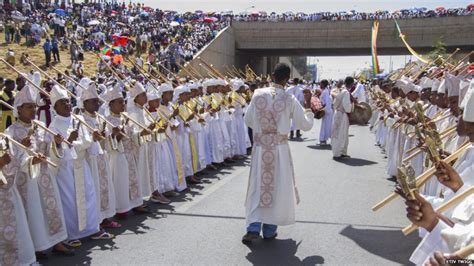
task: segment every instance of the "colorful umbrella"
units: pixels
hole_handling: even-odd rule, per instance
[[[66,14],[65,10],[63,9],[57,9],[56,8],[55,13],[60,16],[65,16]]]
[[[446,10],[445,9],[444,7],[437,7],[435,10],[439,12],[442,11]]]
[[[103,49],[103,54],[109,56],[113,53],[114,54],[120,54],[121,52],[121,51],[120,47],[116,46],[108,46]]]
[[[218,19],[214,17],[205,17],[203,21],[206,23],[212,23],[217,21]]]

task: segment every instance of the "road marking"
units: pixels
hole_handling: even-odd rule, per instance
[[[226,177],[219,181],[217,181],[215,185],[213,185],[202,193],[203,194],[193,199],[192,201],[185,203],[179,207],[175,210],[172,212],[184,213],[188,210],[207,197],[232,180],[237,176],[241,175],[243,172],[247,171],[250,167],[250,165],[245,165],[238,170],[234,173],[227,177]]]

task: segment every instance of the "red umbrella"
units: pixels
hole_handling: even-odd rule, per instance
[[[148,6],[144,6],[146,7],[143,7],[143,10],[147,12],[153,12],[154,10],[154,9]]]
[[[217,21],[218,19],[214,17],[206,17],[202,20],[206,23],[212,23]]]
[[[252,16],[258,17],[259,16],[259,12],[252,12],[251,15]]]
[[[474,9],[474,4],[471,4],[467,6],[467,10],[470,11]]]
[[[443,11],[446,9],[443,7],[438,7],[437,6],[436,11],[441,12],[439,11]]]

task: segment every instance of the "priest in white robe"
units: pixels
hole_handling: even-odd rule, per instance
[[[322,80],[320,85],[322,92],[320,97],[321,103],[325,110],[325,113],[322,119],[320,132],[319,139],[321,145],[326,145],[328,140],[331,136],[333,120],[334,113],[333,108],[333,100],[331,96],[329,84],[328,80]]]
[[[335,111],[332,130],[331,137],[331,143],[333,155],[333,159],[344,159],[351,157],[347,155],[347,151],[349,142],[349,115],[352,111],[351,95],[348,90],[353,84],[355,80],[351,77],[347,77],[345,80],[345,86],[337,96],[334,102],[334,106]]]
[[[56,132],[69,141],[72,145],[70,146],[60,141],[51,142],[49,153],[53,161],[57,163],[59,167],[51,170],[56,179],[59,187],[62,204],[65,216],[66,225],[68,236],[68,245],[76,247],[82,244],[78,239],[93,235],[92,239],[110,239],[115,236],[99,229],[99,211],[97,203],[93,178],[91,174],[90,168],[86,160],[86,151],[92,143],[92,138],[86,128],[77,118],[84,120],[81,116],[72,117],[70,100],[66,91],[58,86],[53,86],[51,93],[51,102],[56,114],[49,127],[54,132]]]
[[[295,224],[295,206],[299,201],[298,193],[296,188],[294,171],[288,141],[288,136],[292,120],[296,127],[306,131],[311,130],[313,123],[313,114],[308,105],[308,109],[304,109],[295,97],[286,92],[284,87],[287,83],[290,76],[290,69],[288,65],[280,63],[276,66],[273,74],[274,84],[270,87],[256,90],[245,116],[245,121],[248,126],[253,129],[254,143],[252,154],[252,163],[246,199],[246,212],[247,234],[242,238],[243,243],[248,244],[259,238],[261,230],[264,238],[271,239],[276,237],[277,226]]]
[[[71,255],[75,254],[71,250],[66,248],[61,242],[67,238],[67,234],[62,205],[56,178],[50,174],[50,166],[45,162],[41,162],[35,171],[31,171],[28,167],[18,171],[16,177],[16,184],[22,198],[29,221],[29,226],[35,250],[39,254],[54,246],[53,252],[65,255]],[[9,127],[5,132],[13,138],[38,153],[48,156],[48,148],[53,140],[53,136],[35,125],[32,121],[35,117],[36,111],[36,104],[38,96],[37,90],[27,85],[16,95],[14,105],[16,109],[14,113],[18,120]],[[16,146],[11,146],[15,151],[15,157],[24,156],[28,157],[24,150],[20,149]]]

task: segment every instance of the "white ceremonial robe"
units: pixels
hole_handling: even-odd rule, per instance
[[[171,167],[173,168],[173,177],[175,189],[180,192],[186,189],[187,185],[184,170],[183,158],[178,141],[178,130],[171,130],[168,126],[167,130],[168,140],[165,141],[168,143],[169,148],[172,153]],[[173,112],[171,104],[168,104],[168,106],[160,105],[159,109],[161,113],[169,120],[169,126],[179,126],[180,122],[176,119],[171,117]]]
[[[138,176],[136,166],[136,160],[134,150],[130,149],[125,149],[125,147],[135,147],[132,143],[131,138],[135,137],[132,127],[126,127],[128,139],[123,139],[119,141],[111,135],[107,136],[107,139],[105,143],[105,149],[109,157],[109,164],[113,181],[115,196],[115,207],[117,213],[125,213],[129,211],[133,208],[142,205],[143,201],[139,192]],[[120,116],[112,114],[106,117],[107,120],[117,127],[122,125],[122,120]],[[108,124],[108,130],[112,132],[112,127]]]
[[[254,143],[249,181],[246,200],[246,219],[247,225],[256,222],[278,225],[289,225],[295,223],[295,206],[299,201],[295,183],[295,178],[292,160],[287,137],[290,130],[290,122],[293,121],[298,128],[308,131],[313,127],[313,113],[305,111],[295,97],[285,92],[282,86],[276,85],[272,87],[256,90],[245,116],[245,121],[248,126],[253,129]]]
[[[102,146],[104,141],[94,141],[87,150],[87,161],[89,164],[94,181],[96,191],[97,201],[100,213],[100,220],[102,220],[114,216],[116,212],[115,203],[115,194],[113,181],[109,161],[109,157],[106,151],[105,152]],[[100,125],[97,118],[87,113],[83,113],[85,122],[92,127],[98,129],[103,129],[103,125]],[[110,131],[106,130],[106,136],[110,135]]]
[[[319,141],[327,141],[331,136],[333,120],[334,113],[332,103],[332,99],[331,97],[329,88],[325,88],[322,93],[320,99],[321,99],[321,103],[324,107],[325,111],[325,114],[322,119],[320,133],[319,137]]]
[[[222,163],[224,160],[224,139],[221,126],[220,125],[220,118],[218,112],[212,113],[209,117],[209,122],[208,133],[212,156],[212,163]]]
[[[168,132],[163,133],[154,132],[152,136],[152,140],[153,141],[149,142],[150,148],[154,153],[155,165],[155,176],[158,193],[162,193],[175,190],[173,179],[173,176],[171,164],[172,156],[170,149],[170,147],[167,142],[168,137],[167,136]],[[158,120],[158,112],[152,112],[151,114],[155,120]],[[167,128],[168,131],[170,130]]]
[[[228,159],[228,158],[232,157],[232,141],[231,136],[229,132],[229,127],[228,129],[227,124],[230,120],[231,119],[227,109],[224,108],[226,107],[221,106],[221,110],[219,111],[218,122],[219,120],[219,125],[221,129],[223,140],[223,151],[224,159]]]
[[[74,240],[89,236],[99,231],[99,211],[97,203],[94,182],[89,166],[86,160],[86,151],[92,143],[92,137],[82,124],[79,128],[79,136],[77,140],[73,142],[73,146],[70,147],[63,143],[55,149],[56,144],[52,141],[49,153],[53,162],[58,163],[58,168],[50,168],[58,183],[64,213],[68,236],[68,240]],[[70,117],[55,116],[49,127],[52,131],[61,134],[64,138],[68,138],[69,134],[76,129],[76,122]]]
[[[26,166],[18,171],[16,177],[15,182],[22,199],[28,219],[28,223],[35,250],[36,251],[44,251],[59,243],[67,238],[67,233],[58,185],[55,177],[50,174],[49,165],[45,162],[38,165],[38,171],[31,172]],[[52,140],[52,136],[41,129],[36,129],[34,133],[30,137],[32,144],[30,149],[45,155],[49,157],[48,148]],[[5,132],[14,139],[19,142],[27,137],[31,128],[20,122],[14,122]],[[19,155],[18,160],[25,156],[27,156],[23,150],[17,148],[17,146],[12,146],[15,156]]]
[[[247,151],[247,143],[248,133],[247,128],[245,124],[244,117],[244,111],[242,107],[239,103],[235,103],[234,120],[236,127],[237,143],[237,147],[236,154],[239,155],[246,155]]]
[[[133,128],[135,137],[132,138],[132,142],[138,152],[136,155],[136,163],[140,189],[139,190],[142,198],[148,198],[152,193],[155,189],[154,179],[150,170],[154,168],[154,163],[153,159],[149,159],[150,155],[148,147],[148,140],[150,140],[150,136],[141,136],[139,135],[142,130],[140,127],[129,121],[130,126]],[[143,108],[134,103],[132,104],[129,103],[127,107],[127,112],[129,116],[137,122],[144,126],[147,126],[151,123],[145,118],[146,114]]]
[[[30,265],[36,261],[35,252],[33,241],[31,237],[27,218],[20,194],[17,188],[15,177],[17,172],[21,170],[28,171],[27,169],[21,169],[29,164],[32,158],[27,158],[23,156],[20,160],[14,156],[10,156],[12,161],[1,169],[0,175],[7,180],[8,184],[4,184],[0,180],[0,201],[2,205],[2,215],[0,215],[0,265]]]
[[[347,113],[351,113],[352,109],[352,105],[350,99],[350,94],[347,89],[343,89],[336,97],[334,103],[334,107],[335,111],[332,129],[331,137],[331,141],[332,149],[334,157],[338,157],[342,155],[347,155],[347,151],[349,139],[348,132],[349,134],[349,119]]]

